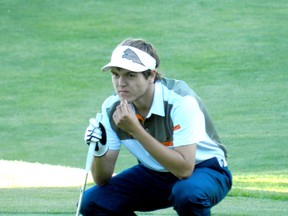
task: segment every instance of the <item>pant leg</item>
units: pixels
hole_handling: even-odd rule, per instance
[[[227,194],[231,188],[232,184],[232,177],[230,172],[227,167],[220,167],[217,158],[212,158],[198,165],[196,165],[193,174],[189,178],[178,181],[173,187],[171,197],[172,204],[174,208],[180,216],[187,216],[198,215],[207,216],[211,215],[211,207],[215,205],[221,201]]]
[[[119,216],[121,215],[126,216],[135,215],[133,211],[150,211],[171,206],[169,199],[171,193],[172,187],[177,179],[177,178],[170,173],[161,173],[150,170],[141,165],[137,165],[118,174],[111,179],[107,185],[101,186],[94,186],[86,191],[85,191],[81,207],[81,212],[84,216],[103,215],[115,215]]]

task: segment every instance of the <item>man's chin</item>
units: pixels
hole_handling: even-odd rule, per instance
[[[123,96],[125,97],[118,95],[121,101],[122,100],[126,100],[128,104],[129,103],[132,103],[133,101],[134,100],[130,100],[132,99],[127,97]]]
[[[126,103],[132,103],[134,101],[127,99],[129,98],[122,98],[128,102]]]

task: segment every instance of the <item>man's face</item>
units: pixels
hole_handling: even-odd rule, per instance
[[[151,88],[150,83],[151,85],[151,79],[146,79],[142,73],[136,72],[132,72],[125,69],[119,68],[112,68],[111,72],[112,76],[112,82],[114,86],[114,88],[119,97],[126,100],[130,103],[137,102],[137,100],[145,99],[149,94],[148,93],[149,89]]]

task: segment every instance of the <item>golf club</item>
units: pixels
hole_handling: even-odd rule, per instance
[[[76,216],[79,216],[82,202],[83,195],[85,190],[88,176],[91,169],[92,162],[93,158],[93,154],[95,149],[96,143],[92,142],[91,142],[89,146],[89,147],[86,160],[85,172],[85,176],[84,181],[81,188],[80,193],[79,199],[77,207]],[[98,113],[96,116],[96,122],[100,122],[102,117],[102,115]]]

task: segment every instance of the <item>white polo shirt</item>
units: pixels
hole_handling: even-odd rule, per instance
[[[197,144],[196,159],[196,164],[216,156],[219,161],[224,161],[224,165],[226,165],[225,155],[226,149],[220,142],[219,138],[205,107],[201,100],[188,86],[185,82],[172,79],[163,78],[155,83],[155,88],[152,106],[143,124],[145,130],[161,143],[169,148],[194,144]],[[138,141],[115,125],[112,118],[113,113],[120,102],[119,97],[115,94],[106,99],[102,106],[103,117],[102,122],[105,127],[107,135],[107,141],[110,150],[119,150],[122,144],[144,165],[149,168],[157,171],[166,172],[168,171],[149,154]],[[131,107],[135,110],[132,103]]]

